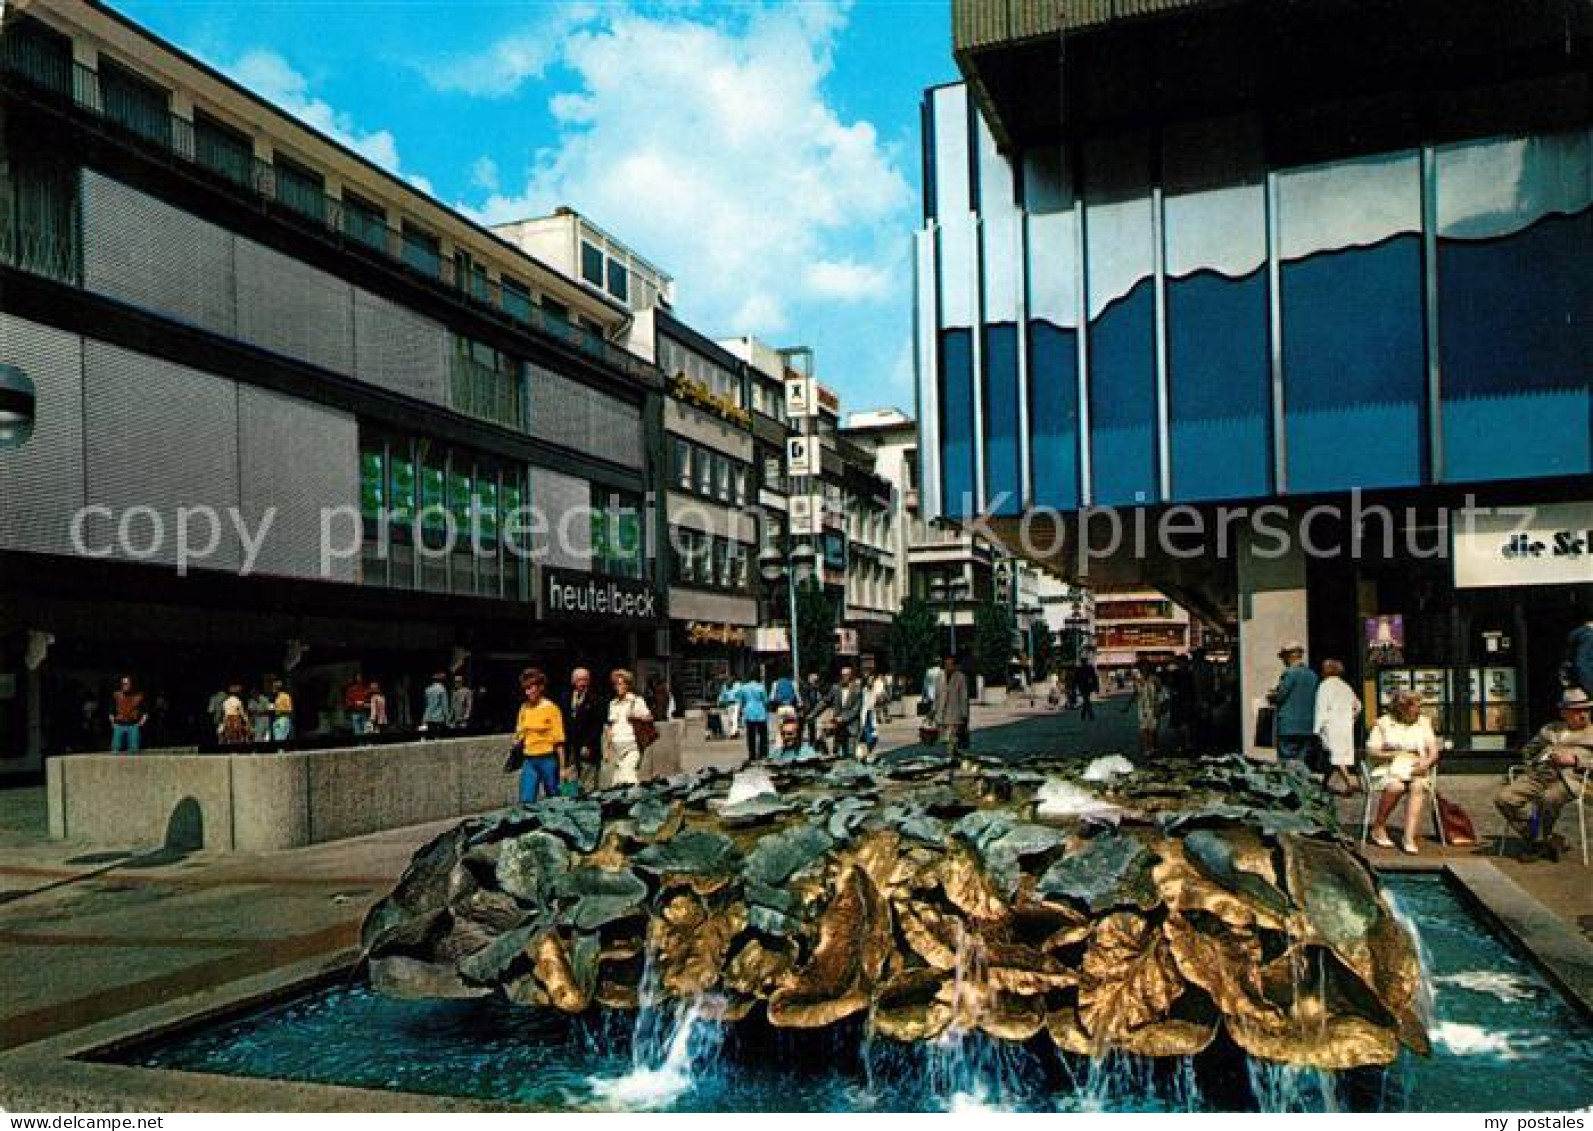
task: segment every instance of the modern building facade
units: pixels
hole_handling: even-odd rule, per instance
[[[1508,744],[1547,710],[1566,631],[1593,615],[1593,558],[1573,545],[1593,521],[1593,174],[1590,101],[1593,10],[1576,0],[1417,0],[1397,5],[1176,1],[1154,4],[953,2],[954,52],[966,82],[929,91],[924,101],[925,221],[918,238],[918,379],[927,513],[955,518],[992,512],[1011,535],[1025,516],[1075,533],[1066,550],[1039,555],[1077,576],[1083,515],[1106,506],[1151,520],[1191,514],[1204,525],[1179,548],[1156,542],[1093,560],[1096,580],[1158,587],[1213,620],[1237,625],[1247,710],[1275,678],[1277,644],[1292,637],[1347,661],[1373,704],[1398,685],[1427,687],[1434,717],[1462,749]],[[1453,535],[1450,519],[1466,504],[1529,509],[1525,543],[1566,550],[1510,556],[1507,522]],[[1273,557],[1269,536],[1243,524],[1225,545],[1212,524],[1223,506],[1278,507],[1289,550]],[[1369,627],[1399,623],[1402,664],[1367,645]],[[1305,551],[1310,538],[1352,548],[1336,559]]]
[[[339,724],[337,688],[357,667],[387,682],[396,722],[405,719],[431,671],[456,668],[489,690],[484,714],[513,710],[513,673],[526,663],[629,662],[653,655],[666,609],[643,503],[661,470],[647,439],[665,390],[658,368],[620,345],[634,320],[622,300],[553,270],[93,0],[49,0],[6,12],[0,58],[0,362],[25,376],[35,392],[32,436],[0,452],[0,771],[37,769],[42,752],[94,745],[111,678],[135,674],[158,710],[150,740],[186,744],[207,737],[206,700],[227,680],[285,674],[295,689],[301,734]]]

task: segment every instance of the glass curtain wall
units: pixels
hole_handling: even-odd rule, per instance
[[[1259,119],[1247,117],[1168,126],[1163,135],[1164,228],[1171,496],[1181,500],[1211,500],[1268,494],[1271,482],[1271,406],[1265,172]]]
[[[1585,473],[1593,460],[1593,400],[1589,373],[1593,363],[1593,167],[1588,130],[1540,136],[1503,137],[1439,147],[1436,152],[1437,264],[1445,479],[1457,481]]]
[[[1137,132],[1085,143],[1083,150],[1085,213],[1086,292],[1088,301],[1089,403],[1093,502],[1098,505],[1134,505],[1158,498],[1155,260],[1150,136]]]
[[[1029,435],[1032,493],[1033,505],[1067,510],[1079,506],[1078,289],[1077,221],[1071,171],[1059,146],[1025,153],[1023,167],[1026,220],[1026,285]]]

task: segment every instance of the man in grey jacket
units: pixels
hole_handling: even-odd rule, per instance
[[[831,713],[831,725],[833,729],[834,753],[838,756],[848,758],[854,757],[863,708],[863,688],[854,678],[853,668],[843,666],[838,682],[831,692],[827,706]]]
[[[1526,844],[1522,857],[1524,861],[1546,858],[1557,863],[1565,846],[1564,839],[1552,831],[1561,810],[1584,789],[1582,775],[1593,769],[1593,697],[1579,688],[1567,688],[1559,703],[1560,721],[1546,725],[1521,751],[1524,769],[1495,796],[1496,807]]]
[[[969,722],[969,693],[966,675],[958,668],[955,656],[948,655],[944,660],[939,692],[934,704],[933,721],[950,757],[955,757]]]

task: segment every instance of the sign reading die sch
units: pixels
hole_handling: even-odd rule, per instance
[[[542,572],[542,617],[551,620],[605,620],[636,624],[652,624],[661,618],[659,594],[651,585],[641,580],[601,577],[574,571],[544,568]]]

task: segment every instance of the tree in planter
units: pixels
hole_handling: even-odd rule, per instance
[[[909,595],[902,602],[901,607],[891,622],[889,640],[890,661],[893,672],[907,677],[910,686],[918,690],[923,674],[930,666],[938,664],[940,631],[935,612],[926,601]]]
[[[1008,668],[1012,650],[1013,623],[1009,610],[1002,604],[991,602],[978,606],[975,612],[974,642],[976,672],[983,677],[986,688],[1003,688],[1007,686]]]
[[[827,675],[835,654],[835,631],[837,620],[836,602],[818,580],[811,578],[797,586],[798,647],[803,674],[818,673],[822,679]]]
[[[1054,636],[1048,625],[1042,623],[1036,625],[1033,633],[1034,641],[1034,653],[1032,658],[1034,677],[1035,681],[1044,681],[1051,676],[1059,658],[1055,646]]]

